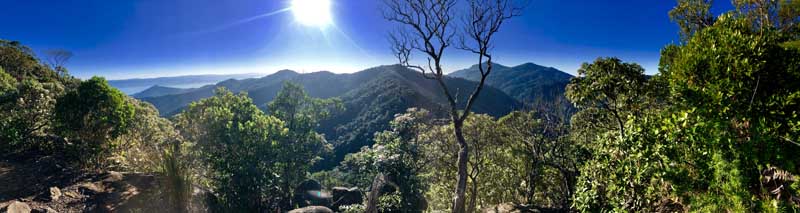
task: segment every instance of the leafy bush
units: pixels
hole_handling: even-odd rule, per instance
[[[84,165],[102,166],[115,148],[111,141],[126,133],[135,113],[135,107],[127,101],[124,94],[118,90],[109,86],[105,79],[98,77],[94,77],[81,83],[76,90],[70,91],[58,100],[55,107],[55,118],[59,133],[73,141],[73,146],[70,155],[76,158]]]

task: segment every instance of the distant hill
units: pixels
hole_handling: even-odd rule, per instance
[[[229,75],[193,75],[169,77],[147,78],[140,78],[116,80],[110,80],[109,83],[111,86],[115,87],[128,94],[140,93],[147,89],[158,85],[163,87],[182,88],[194,88],[217,83],[229,79],[241,79],[261,77],[264,74],[233,74]]]
[[[492,72],[486,79],[487,84],[499,89],[511,96],[524,103],[532,105],[545,104],[550,104],[559,102],[566,103],[564,96],[565,87],[573,76],[569,74],[554,68],[542,66],[532,63],[527,63],[512,67],[505,66],[498,64],[493,64],[493,68]],[[467,69],[457,71],[449,74],[448,76],[462,78],[473,81],[480,81],[480,73],[477,64]]]
[[[440,115],[445,115],[446,99],[435,81],[423,78],[421,74],[401,66],[394,65],[377,67],[350,74],[336,74],[329,72],[319,72],[303,74],[287,70],[281,71],[258,79],[227,80],[212,86],[206,86],[183,93],[142,99],[153,104],[166,116],[177,114],[190,103],[211,96],[216,87],[225,87],[235,92],[245,91],[262,110],[275,96],[285,81],[291,81],[302,85],[311,96],[323,98],[338,97],[343,100],[346,110],[321,124],[320,130],[335,146],[335,153],[319,166],[326,168],[334,166],[347,154],[358,151],[362,146],[371,145],[373,134],[388,128],[389,122],[396,114],[404,112],[407,108],[414,107],[426,108]],[[496,88],[487,87],[474,107],[475,112],[488,114],[499,117],[522,107],[521,103]],[[466,100],[469,92],[473,90],[476,83],[464,79],[447,77],[446,81],[452,91],[457,91],[459,100]]]
[[[134,98],[147,98],[163,96],[168,95],[181,94],[189,92],[198,88],[182,88],[166,87],[158,85],[155,85],[143,91],[136,93],[132,95]]]

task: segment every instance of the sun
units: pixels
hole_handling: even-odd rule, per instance
[[[307,26],[324,27],[329,25],[332,23],[331,4],[331,0],[291,0],[291,10],[294,15],[296,21],[302,24]]]

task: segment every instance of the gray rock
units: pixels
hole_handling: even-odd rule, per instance
[[[309,206],[307,207],[301,208],[289,211],[288,213],[332,213],[334,212],[330,209],[326,207],[322,206]]]
[[[9,205],[6,209],[7,213],[30,213],[31,211],[31,209],[28,204],[22,202],[16,201],[15,201]]]
[[[58,213],[57,211],[49,207],[44,207],[42,208],[36,209],[32,212],[41,213]]]

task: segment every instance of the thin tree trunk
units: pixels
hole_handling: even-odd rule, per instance
[[[468,144],[467,144],[462,132],[462,121],[457,120],[453,122],[453,123],[457,140],[460,148],[458,154],[458,178],[456,187],[455,192],[454,204],[453,205],[452,212],[457,213],[465,213],[465,194],[467,182],[468,149]]]
[[[469,211],[467,212],[476,212],[478,192],[478,185],[477,178],[473,178],[472,181],[472,186],[470,198]]]

